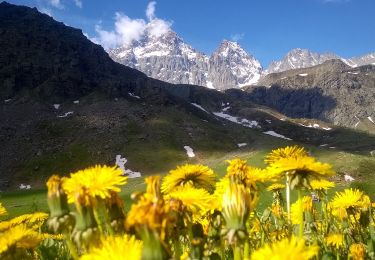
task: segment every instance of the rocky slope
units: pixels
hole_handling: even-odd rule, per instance
[[[291,70],[283,72],[270,74],[261,79],[258,83],[260,87],[250,86],[245,89],[249,94],[249,99],[259,104],[269,106],[287,115],[298,118],[315,118],[338,125],[355,128],[359,120],[364,119],[369,120],[375,117],[375,65],[367,65],[353,68],[340,60],[331,60],[323,63],[323,64],[308,68]]]

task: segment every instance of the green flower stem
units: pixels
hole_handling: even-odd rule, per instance
[[[97,209],[97,207],[93,207],[93,211],[95,220],[96,221],[98,225],[98,229],[99,229],[101,235],[104,235],[103,231],[103,227],[101,219],[99,213]]]
[[[242,259],[241,254],[241,250],[240,246],[237,245],[237,242],[234,246],[233,251],[234,256],[234,260],[240,260]]]
[[[303,207],[302,194],[300,189],[298,189],[298,199],[300,202],[300,217],[299,215],[300,220],[299,233],[299,238],[302,239],[303,239],[304,229],[304,214]]]
[[[104,216],[106,225],[106,229],[112,237],[114,235],[114,231],[111,225],[111,223],[109,215],[106,209],[105,208],[104,204],[103,207],[104,208],[103,211]],[[99,223],[98,225],[100,226]]]
[[[70,237],[70,235],[71,234],[68,233],[64,234],[66,243],[71,256],[74,260],[78,260],[79,258],[76,248],[72,241]]]
[[[287,206],[287,210],[288,220],[290,223],[291,218],[290,213],[290,186],[289,181],[290,183],[290,178],[287,174],[286,181],[286,194]]]
[[[250,247],[249,242],[247,239],[244,245],[244,254],[243,259],[247,260],[248,258],[249,260],[250,252]]]

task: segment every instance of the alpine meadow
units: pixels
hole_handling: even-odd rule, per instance
[[[279,260],[339,259],[358,260],[375,259],[375,23],[373,19],[375,4],[372,0],[328,0],[182,1],[15,0],[0,2],[0,259],[9,260],[80,260],[138,260],[190,259]]]

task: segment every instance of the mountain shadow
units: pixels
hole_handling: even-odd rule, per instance
[[[325,116],[328,112],[335,108],[336,102],[332,97],[326,96],[323,93],[321,89],[316,87],[307,89],[289,89],[283,88],[277,85],[273,85],[270,87],[255,87],[250,89],[245,93],[242,91],[232,89],[226,92],[229,95],[243,100],[250,101],[254,103],[272,108],[289,117],[296,118],[302,118],[317,119],[329,122],[328,118]]]

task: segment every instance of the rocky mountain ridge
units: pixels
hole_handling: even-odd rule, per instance
[[[348,65],[353,68],[365,65],[375,64],[375,52],[363,56],[348,58],[344,58],[337,55],[333,53],[321,53],[313,52],[307,49],[302,49],[298,48],[290,51],[286,55],[282,60],[278,61],[274,61],[269,65],[268,69],[264,71],[264,75],[296,69],[312,67],[323,63],[328,60],[339,59]]]
[[[273,61],[266,70],[264,69],[258,60],[251,54],[247,52],[236,42],[226,40],[222,41],[218,47],[210,56],[198,51],[188,44],[171,29],[165,35],[155,36],[146,32],[141,40],[135,41],[128,45],[108,50],[110,57],[115,61],[124,65],[140,70],[150,77],[176,84],[191,84],[204,86],[220,90],[232,88],[242,88],[243,86],[256,84],[259,79],[269,74],[295,69],[312,67],[333,59],[340,59],[351,67],[356,67],[371,64],[375,64],[375,53],[371,53],[363,56],[350,58],[343,58],[333,53],[319,53],[304,49],[297,48],[288,52],[284,58],[278,61]]]
[[[161,80],[176,84],[191,84],[204,86],[221,90],[233,87],[239,87],[255,83],[259,78],[261,74],[262,68],[259,61],[245,51],[238,43],[224,40],[211,56],[203,54],[184,42],[175,32],[169,30],[167,33],[159,36],[154,36],[146,32],[141,41],[134,41],[129,45],[114,49],[108,50],[109,55],[114,61],[139,70],[151,77]]]

